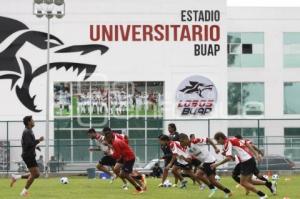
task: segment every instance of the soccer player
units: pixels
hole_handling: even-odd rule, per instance
[[[166,169],[170,169],[173,165],[172,172],[176,178],[177,177],[181,182],[180,188],[186,188],[187,182],[182,176],[180,172],[183,169],[184,173],[196,181],[200,184],[201,182],[199,176],[197,176],[193,173],[191,164],[189,163],[191,159],[185,148],[182,147],[178,141],[171,141],[170,137],[166,135],[162,135],[160,138],[161,143],[164,144],[169,145],[170,148],[172,152],[172,158],[170,162],[167,166]],[[213,189],[215,187],[211,186],[209,186]],[[207,183],[210,185],[209,181]]]
[[[234,157],[232,152],[234,149],[237,154],[237,156],[241,163],[241,171],[240,184],[248,190],[253,192],[257,194],[260,198],[260,199],[264,199],[268,198],[266,194],[261,191],[257,190],[253,184],[252,183],[252,177],[255,171],[256,167],[256,163],[255,158],[260,162],[261,158],[251,145],[244,141],[236,138],[227,138],[224,133],[220,132],[219,132],[215,134],[214,138],[217,142],[219,144],[224,145],[223,148],[223,154],[226,158],[222,161],[211,165],[211,168],[214,169],[219,166],[225,163],[234,159]]]
[[[164,135],[160,135],[158,138],[160,143],[161,149],[162,150],[164,155],[162,158],[163,159],[164,159],[165,166],[163,172],[162,180],[160,184],[157,186],[162,187],[164,186],[164,183],[167,178],[169,173],[169,169],[172,167],[175,162],[169,167],[168,166],[170,163],[172,159],[173,155],[169,145],[165,143],[166,142],[160,140],[161,136],[163,136]],[[174,123],[170,123],[169,125],[168,123],[168,128],[170,139],[173,141],[179,141],[179,134],[177,131],[176,125]],[[175,177],[175,182],[173,186],[174,187],[176,187],[178,182],[178,180],[177,176],[173,176]]]
[[[257,167],[256,166],[254,173],[254,175],[260,180],[256,180],[252,179],[253,184],[256,185],[265,185],[271,192],[271,193],[275,195],[277,190],[276,186],[262,175]],[[232,173],[232,177],[236,182],[240,184],[241,165],[241,163],[238,158],[239,157],[235,156],[236,165]],[[251,142],[253,141],[246,139],[244,139],[245,142],[246,142],[253,147],[253,148],[262,158],[264,154],[262,151]],[[240,135],[236,135],[235,138],[242,140],[244,138]],[[250,194],[249,193],[249,190],[246,190],[246,195]]]
[[[23,133],[21,142],[22,146],[22,158],[26,165],[30,173],[23,175],[12,175],[11,182],[11,188],[17,180],[22,178],[23,179],[27,179],[27,183],[26,183],[25,187],[20,194],[21,196],[26,197],[30,194],[29,193],[28,191],[35,179],[37,179],[40,175],[40,173],[38,165],[36,159],[36,154],[35,150],[36,150],[38,144],[44,140],[44,137],[40,137],[37,141],[35,138],[35,136],[32,130],[32,129],[35,125],[34,121],[32,117],[33,116],[26,116],[23,118],[23,122],[25,126]]]
[[[198,160],[202,163],[200,167],[200,168],[206,175],[210,183],[211,184],[216,187],[223,191],[225,194],[225,198],[229,198],[232,194],[230,190],[222,185],[215,179],[216,173],[216,168],[213,169],[209,166],[215,163],[216,159],[212,154],[208,151],[207,144],[210,144],[214,149],[216,153],[219,153],[220,151],[216,146],[211,139],[207,138],[199,138],[191,140],[189,138],[186,134],[181,133],[179,136],[181,146],[186,147],[189,154],[193,157]],[[210,199],[214,194],[213,190],[209,196]]]
[[[92,128],[87,131],[87,134],[90,139],[95,140],[98,147],[96,148],[89,148],[89,151],[93,152],[94,151],[103,151],[104,155],[97,165],[96,168],[100,171],[102,171],[106,173],[112,177],[112,182],[116,177],[116,175],[109,171],[105,166],[108,166],[112,168],[116,165],[116,161],[112,156],[113,151],[112,150],[105,140],[105,137],[99,133],[97,133],[95,129]]]
[[[113,150],[113,152],[112,157],[117,160],[117,161],[122,163],[122,166],[120,176],[127,179],[135,188],[137,193],[142,193],[146,190],[146,186],[143,181],[132,177],[133,168],[135,161],[135,155],[133,151],[125,141],[120,139],[112,132],[110,128],[106,127],[102,130],[105,136],[106,141],[112,146]]]

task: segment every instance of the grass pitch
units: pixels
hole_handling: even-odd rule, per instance
[[[108,180],[98,180],[100,179],[89,180],[84,177],[71,177],[69,179],[70,183],[66,185],[59,184],[59,178],[53,178],[47,179],[41,178],[36,181],[30,191],[29,198],[34,199],[102,199],[125,199],[130,198],[153,199],[203,199],[208,198],[209,191],[206,188],[204,191],[200,191],[198,186],[194,185],[190,180],[187,188],[182,190],[178,188],[158,188],[157,185],[161,182],[157,179],[148,179],[148,191],[142,194],[136,195],[133,194],[134,190],[131,186],[128,191],[121,190],[121,181],[117,180],[111,185]],[[293,176],[289,177],[281,177],[278,183],[278,193],[276,196],[272,196],[266,188],[261,186],[259,188],[268,194],[269,198],[280,199],[287,197],[290,199],[300,199],[300,176]],[[13,199],[22,198],[18,195],[24,186],[25,182],[24,180],[19,180],[13,188],[9,188],[9,179],[0,179],[0,199]],[[220,180],[226,186],[231,189],[234,194],[233,199],[256,199],[259,197],[252,193],[248,196],[246,196],[243,188],[236,188],[236,183],[229,177],[225,177]],[[218,190],[213,199],[219,199],[224,198],[224,193]]]

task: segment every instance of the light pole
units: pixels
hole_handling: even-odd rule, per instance
[[[34,0],[33,3],[33,14],[41,19],[44,15],[47,19],[47,68],[46,89],[46,125],[45,142],[46,146],[45,155],[45,164],[46,162],[45,176],[48,177],[48,173],[49,151],[49,134],[50,128],[49,130],[50,124],[49,126],[50,114],[49,110],[50,108],[50,101],[49,97],[50,89],[50,39],[50,19],[54,17],[58,18],[62,18],[65,14],[65,4],[64,0]]]

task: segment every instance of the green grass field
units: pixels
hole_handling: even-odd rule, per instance
[[[84,177],[71,177],[69,179],[70,183],[66,185],[59,184],[59,178],[45,179],[41,178],[36,181],[31,189],[29,198],[36,199],[105,199],[123,199],[130,198],[153,199],[202,199],[207,198],[209,191],[206,189],[202,191],[190,181],[187,189],[182,190],[178,188],[158,188],[159,180],[155,179],[148,179],[148,191],[142,194],[138,195],[133,194],[134,189],[132,187],[127,191],[121,190],[121,180],[116,180],[113,184],[109,184],[109,181],[96,179],[92,180],[89,180]],[[275,196],[271,196],[270,192],[263,187],[258,187],[270,196],[268,198],[281,199],[287,197],[290,199],[300,199],[300,176],[293,176],[285,178],[281,176],[280,180],[278,182],[278,194]],[[9,179],[0,179],[0,199],[15,199],[20,198],[19,194],[25,184],[25,180],[18,181],[15,187],[9,189]],[[243,188],[236,188],[236,185],[231,178],[227,177],[221,180],[222,183],[230,188],[234,194],[233,199],[239,199],[243,198],[252,199],[257,199],[258,197],[252,193],[246,197]],[[220,199],[224,197],[224,195],[219,189],[213,198]]]

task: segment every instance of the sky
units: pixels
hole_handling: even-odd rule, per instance
[[[248,6],[269,7],[300,7],[300,0],[227,0],[227,5],[230,6]]]

